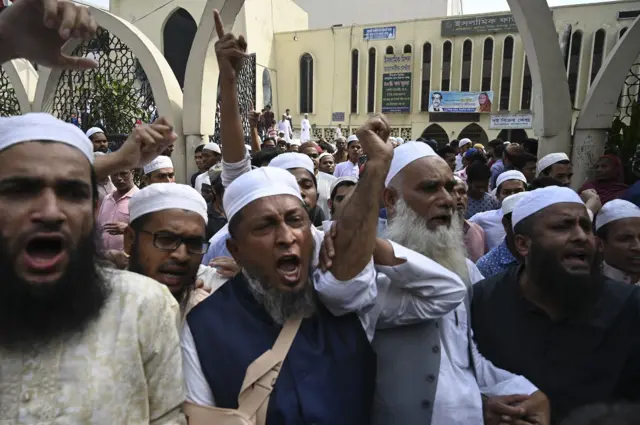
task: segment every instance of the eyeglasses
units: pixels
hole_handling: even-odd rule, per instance
[[[188,253],[192,254],[201,255],[207,252],[209,247],[209,243],[205,242],[203,238],[199,237],[184,237],[168,232],[161,232],[155,233],[145,230],[141,230],[142,233],[153,235],[153,246],[164,251],[172,252],[178,249],[183,244],[186,246]]]

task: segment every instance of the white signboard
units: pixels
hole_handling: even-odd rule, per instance
[[[490,129],[529,129],[533,127],[533,114],[518,114],[514,115],[504,114],[500,114],[498,115],[492,115],[490,122]]]

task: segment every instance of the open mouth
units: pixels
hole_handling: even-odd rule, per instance
[[[277,259],[276,266],[276,270],[286,284],[290,286],[294,286],[298,284],[300,280],[301,270],[301,261],[299,257],[295,255],[285,255]]]
[[[187,270],[177,269],[168,268],[166,269],[161,269],[158,274],[157,279],[160,283],[162,283],[168,286],[176,286],[181,285],[184,278],[187,273]]]
[[[573,266],[581,267],[588,266],[589,261],[589,257],[585,253],[581,252],[568,253],[570,254],[565,255],[564,259],[567,264]]]
[[[24,257],[28,268],[39,271],[47,271],[55,268],[62,259],[66,252],[64,240],[61,235],[37,235],[29,240],[26,246]]]
[[[431,220],[431,221],[437,224],[449,224],[451,221],[451,215],[450,215],[446,214],[448,215],[444,215],[434,216]]]

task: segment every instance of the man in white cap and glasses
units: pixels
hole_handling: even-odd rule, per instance
[[[564,186],[567,187],[570,185],[573,174],[572,169],[572,165],[568,156],[564,153],[551,153],[538,160],[536,170],[538,176],[544,176],[553,178],[558,181]]]
[[[93,145],[93,151],[96,152],[108,153],[109,151],[108,140],[104,132],[105,131],[98,127],[92,127],[86,132],[86,136],[89,138]]]
[[[473,143],[469,138],[464,138],[459,141],[458,148],[458,153],[456,157],[456,163],[455,172],[462,170],[464,167],[463,161],[463,157],[467,150],[472,149]]]
[[[341,177],[353,177],[358,178],[360,173],[360,158],[362,154],[362,147],[358,139],[358,136],[354,134],[347,139],[347,160],[336,165],[334,173],[334,177],[338,178]]]
[[[503,219],[503,210],[500,208],[476,214],[468,220],[480,226],[485,232],[488,250],[492,250],[501,244],[506,234],[504,230]],[[509,196],[518,193],[525,192],[527,188],[527,181],[524,175],[520,171],[510,170],[500,174],[496,182],[496,197],[500,203]]]
[[[220,146],[216,143],[211,142],[204,145],[202,152],[202,165],[203,169],[208,170],[212,167],[220,162],[222,157],[222,152]],[[197,177],[195,183],[195,188],[200,194],[203,183],[211,184],[208,177],[208,171],[204,172]]]
[[[171,158],[161,155],[143,167],[144,174],[148,184],[163,183],[175,183],[175,170]]]
[[[509,196],[503,200],[501,209],[502,215],[502,222],[506,236],[502,240],[499,245],[492,249],[488,253],[478,260],[476,265],[484,277],[488,278],[507,271],[512,266],[517,265],[521,258],[516,249],[511,218],[515,206],[523,197],[527,195],[527,192],[520,192]]]
[[[0,287],[0,356],[2,360],[0,379],[0,421],[11,423],[80,423],[90,418],[95,423],[184,424],[180,408],[183,397],[181,362],[176,325],[178,306],[167,290],[146,277],[99,266],[94,226],[98,196],[96,182],[107,171],[117,171],[110,154],[105,157],[99,174],[95,168],[93,146],[82,131],[47,114],[28,114],[0,120],[0,232],[2,283]],[[157,125],[137,128],[125,145],[144,138],[150,141],[171,127]],[[22,0],[12,8],[28,2]],[[61,5],[70,14],[69,6]]]
[[[596,233],[603,256],[602,273],[610,279],[636,285],[640,284],[640,208],[634,204],[624,200],[614,200],[605,204],[597,215],[595,223]]]
[[[265,412],[267,424],[297,424],[307,422],[334,424],[369,425],[375,377],[375,357],[369,342],[377,326],[396,326],[443,314],[460,301],[465,288],[455,275],[426,258],[389,242],[376,240],[377,194],[382,187],[392,148],[377,134],[389,127],[379,118],[361,131],[369,143],[370,168],[366,178],[360,181],[342,218],[335,224],[334,261],[324,264],[330,269],[323,273],[317,269],[316,258],[321,239],[314,237],[296,178],[288,171],[274,167],[263,167],[242,175],[227,187],[224,200],[231,238],[226,244],[243,271],[193,309],[188,316],[182,341],[187,389],[187,413],[197,405],[236,408],[248,367],[285,332],[294,338],[284,353],[284,362]],[[378,263],[390,266],[381,268],[393,273],[393,288],[387,274],[375,273],[372,261],[374,246]],[[429,286],[430,297],[423,292]]]
[[[540,419],[546,424],[546,397],[526,379],[495,367],[480,354],[474,344],[469,322],[471,296],[470,291],[462,303],[442,318],[409,326],[378,331],[373,342],[378,358],[377,380],[373,424],[377,425],[421,423],[455,425],[484,424],[482,395],[490,398],[485,407],[487,415],[508,416],[510,421],[532,416]],[[458,275],[469,288],[483,278],[473,263],[466,258],[466,252],[462,237],[462,222],[455,213],[452,192],[456,184],[450,166],[426,144],[421,142],[409,142],[395,149],[392,163],[386,178],[383,197],[388,216],[388,224],[383,236],[429,258]],[[509,406],[517,401],[520,406]]]
[[[149,277],[166,286],[178,302],[184,315],[192,307],[199,295],[196,292],[196,279],[202,279],[206,289],[217,289],[224,281],[213,269],[199,264],[208,247],[205,231],[208,219],[207,206],[203,198],[190,186],[180,184],[158,183],[142,189],[131,199],[129,225],[125,232],[125,251],[129,257],[128,270]]]
[[[640,293],[635,286],[613,281],[602,276],[591,219],[581,198],[569,188],[552,186],[530,192],[517,203],[511,216],[517,252],[524,259],[523,264],[475,285],[472,312],[472,323],[479,350],[495,365],[524,375],[549,396],[551,403],[552,423],[560,423],[571,410],[593,403],[638,400],[640,396],[637,383],[640,378],[640,337],[637,330],[640,326]]]

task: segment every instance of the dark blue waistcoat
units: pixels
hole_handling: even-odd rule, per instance
[[[267,414],[267,425],[369,425],[371,414],[376,371],[375,355],[356,313],[337,318],[319,304],[318,312],[312,317],[303,321],[291,347],[270,398]],[[240,275],[225,284],[189,313],[187,320],[194,339],[203,372],[211,388],[217,407],[237,409],[239,392],[248,366],[275,343],[282,327],[273,322],[264,309],[253,297],[244,278]]]

